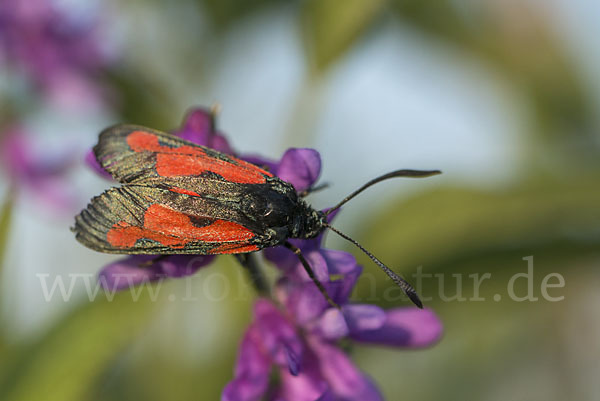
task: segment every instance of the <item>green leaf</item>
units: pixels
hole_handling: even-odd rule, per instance
[[[59,401],[78,401],[86,398],[98,384],[98,379],[132,341],[141,333],[148,322],[155,304],[147,298],[145,292],[135,303],[129,290],[117,294],[112,302],[101,300],[81,305],[57,322],[55,326],[35,344],[24,346],[14,359],[9,372],[5,372],[0,389],[0,399],[7,401],[28,401],[32,400]]]
[[[357,40],[362,36],[382,12],[386,4],[386,0],[309,0],[304,2],[301,17],[301,22],[306,49],[313,73],[322,72],[354,45]]]

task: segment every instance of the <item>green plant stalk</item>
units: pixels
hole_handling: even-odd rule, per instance
[[[5,319],[2,300],[3,294],[2,289],[3,279],[3,269],[6,247],[9,235],[13,208],[13,197],[12,195],[13,191],[9,189],[7,195],[2,204],[0,211],[0,350],[4,349],[4,335]]]

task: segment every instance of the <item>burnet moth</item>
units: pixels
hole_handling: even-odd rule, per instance
[[[300,250],[287,240],[291,238],[310,239],[329,229],[357,246],[393,280],[418,307],[422,308],[422,303],[411,285],[354,240],[327,223],[327,216],[370,186],[387,179],[398,177],[425,177],[441,173],[437,171],[398,170],[371,180],[325,212],[314,209],[302,199],[306,193],[297,193],[293,186],[260,167],[237,158],[181,139],[170,134],[135,125],[119,125],[103,130],[93,151],[101,166],[122,184],[92,199],[89,205],[76,217],[73,229],[79,242],[94,250],[107,253],[164,255],[177,254],[243,254],[282,244],[296,254],[307,273],[330,303],[335,306]]]

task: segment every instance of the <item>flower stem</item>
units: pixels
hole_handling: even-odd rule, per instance
[[[2,281],[3,272],[2,267],[3,269],[5,255],[6,245],[8,241],[12,217],[13,203],[13,192],[10,187],[0,209],[0,350],[4,344],[4,334],[3,330],[6,326],[6,325],[2,300],[3,291],[1,291],[3,280]]]
[[[10,229],[13,205],[13,199],[11,190],[9,190],[0,210],[0,269],[3,267],[6,245],[8,241],[8,236]]]

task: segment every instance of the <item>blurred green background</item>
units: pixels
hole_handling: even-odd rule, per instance
[[[0,400],[215,400],[231,378],[238,342],[248,321],[254,293],[232,258],[224,257],[189,280],[164,282],[157,303],[145,291],[136,303],[128,292],[118,294],[112,303],[100,298],[89,303],[83,284],[75,286],[70,301],[44,299],[39,275],[93,274],[115,257],[97,254],[77,244],[68,229],[76,212],[111,183],[94,176],[80,161],[102,127],[125,121],[167,130],[177,127],[189,106],[221,103],[219,125],[237,150],[278,158],[287,147],[315,147],[323,157],[322,181],[333,185],[310,198],[315,207],[328,207],[371,177],[398,168],[442,169],[444,175],[426,180],[386,182],[355,199],[337,218],[337,225],[412,281],[415,271],[442,275],[424,279],[421,292],[445,323],[444,339],[431,349],[409,352],[362,346],[351,349],[355,360],[377,382],[388,400],[600,400],[600,291],[600,212],[599,103],[600,97],[599,4],[590,1],[444,0],[335,0],[275,1],[191,0],[167,2],[137,0],[125,2],[60,1],[56,5],[82,22],[98,17],[102,40],[113,60],[96,79],[108,93],[102,106],[79,111],[42,102],[7,71],[0,73],[3,118],[17,116],[41,143],[80,155],[69,182],[78,197],[71,211],[54,212],[33,201],[31,193],[17,193],[7,177],[2,183],[3,207],[0,218],[0,255],[2,259],[0,350]],[[352,251],[366,268],[354,298],[390,307],[404,303],[381,272],[354,249],[332,237],[327,247]],[[539,300],[518,302],[508,296],[507,285],[515,274],[527,272],[529,256],[533,256],[533,294]],[[542,279],[553,272],[564,277],[565,287],[548,289],[550,296],[565,298],[554,303],[541,296]],[[479,302],[470,275],[490,273],[479,289]],[[515,291],[521,297],[528,291],[524,278],[516,280]],[[464,300],[453,299],[460,279]],[[184,300],[190,290],[199,298],[193,302]]]

